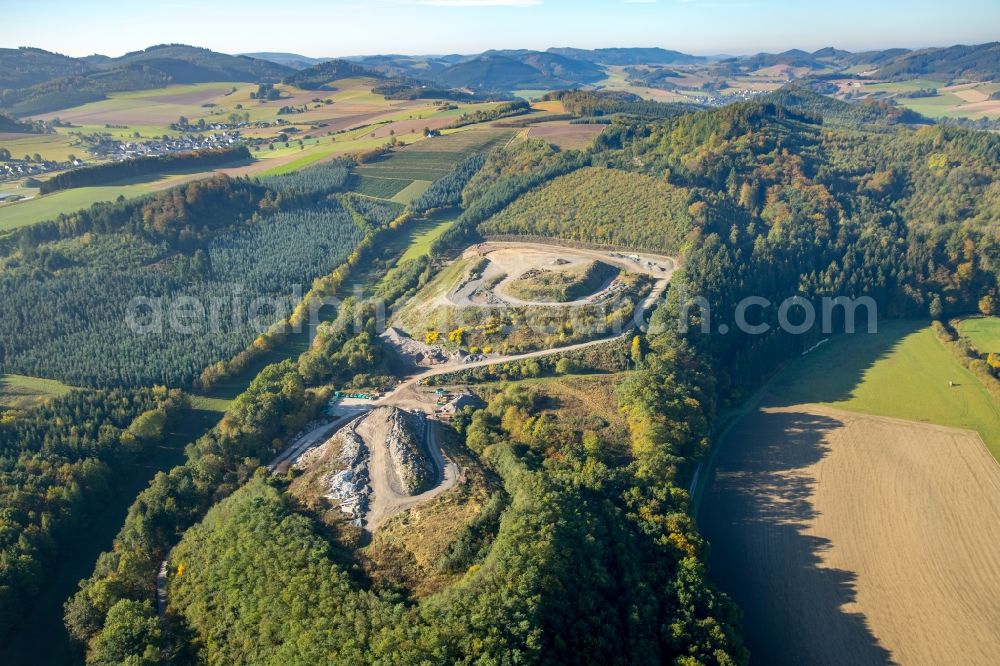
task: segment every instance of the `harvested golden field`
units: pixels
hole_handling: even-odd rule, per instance
[[[606,125],[594,124],[571,124],[567,122],[555,122],[532,126],[528,131],[528,138],[540,138],[563,149],[583,149],[590,145],[597,136],[606,129]]]
[[[705,492],[698,521],[712,545],[712,568],[717,583],[743,607],[745,632],[754,664],[1000,664],[1000,549],[1000,468],[975,432],[849,412],[811,404],[757,409],[736,425],[719,452],[715,472]]]

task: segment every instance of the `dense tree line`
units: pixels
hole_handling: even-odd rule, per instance
[[[284,174],[260,177],[254,180],[259,184],[287,195],[300,196],[314,196],[328,194],[344,189],[350,177],[354,162],[349,159],[343,158],[334,160],[305,169],[294,171]]]
[[[122,481],[135,457],[159,445],[170,427],[186,410],[186,400],[179,392],[159,388],[138,390],[76,391],[19,414],[9,413],[0,417],[0,504],[3,508],[0,527],[0,635],[6,635],[44,584],[60,553],[60,549],[100,511]]]
[[[207,367],[248,347],[262,328],[285,318],[314,280],[327,275],[351,253],[370,227],[386,226],[400,208],[369,201],[355,201],[347,212],[339,201],[325,199],[345,185],[353,162],[340,160],[290,174],[254,181],[221,177],[191,183],[145,199],[105,203],[16,231],[0,240],[0,282],[4,290],[0,367],[35,375],[60,378],[81,385],[187,384]],[[199,301],[181,312],[182,330],[198,327],[197,336],[173,328],[170,305],[183,297]],[[138,336],[128,325],[131,314],[139,323],[164,324]],[[153,300],[136,308],[135,297]],[[363,224],[351,224],[358,215]],[[273,304],[260,298],[279,299]]]
[[[450,172],[437,180],[422,194],[409,204],[409,208],[416,213],[425,213],[433,209],[450,207],[459,205],[462,200],[462,193],[469,181],[484,165],[486,158],[484,153],[476,153],[464,159]]]
[[[532,110],[529,102],[522,100],[504,102],[491,109],[482,109],[463,114],[450,124],[448,128],[457,128],[472,124],[487,122],[528,113]]]
[[[353,77],[360,77],[382,79],[383,75],[376,71],[348,61],[336,59],[323,62],[293,73],[285,78],[284,83],[296,86],[305,90],[313,90],[330,89],[329,84],[338,79]]]
[[[215,232],[243,222],[259,211],[277,209],[287,204],[281,195],[242,179],[233,179],[220,175],[211,178],[191,182],[174,189],[154,195],[127,201],[122,197],[113,202],[100,202],[74,213],[58,215],[55,219],[20,228],[0,239],[0,252],[7,256],[20,250],[30,258],[33,249],[46,242],[83,236],[88,233],[95,234],[132,233],[154,242],[165,242],[177,250],[192,251]]]
[[[588,165],[591,157],[576,151],[558,153],[541,141],[527,141],[512,149],[503,148],[495,151],[476,175],[472,178],[463,194],[464,210],[456,222],[432,244],[432,253],[439,256],[460,248],[479,236],[478,225],[505,207],[521,195],[557,177]]]
[[[784,108],[812,115],[817,122],[855,127],[862,125],[886,126],[903,123],[918,124],[932,124],[930,120],[911,110],[876,100],[866,99],[856,103],[844,102],[804,87],[790,85],[766,95],[762,99],[778,104]]]
[[[295,432],[314,415],[322,399],[307,393],[293,363],[288,361],[266,367],[236,400],[219,425],[188,447],[186,463],[155,477],[148,488],[141,493],[130,508],[124,526],[115,540],[113,550],[100,555],[93,575],[81,583],[80,590],[66,605],[66,624],[73,638],[90,643],[92,648],[115,641],[118,631],[128,635],[132,628],[115,624],[113,609],[123,601],[146,602],[154,597],[155,579],[160,562],[174,544],[178,534],[200,519],[211,505],[227,495],[251,478],[255,469],[274,455],[284,438]]]
[[[404,78],[400,79],[392,79],[372,87],[372,93],[381,95],[388,100],[402,100],[433,99],[448,100],[460,102],[481,102],[499,99],[509,99],[509,95],[505,93],[498,93],[485,97],[478,97],[473,94],[457,89],[434,87],[415,79]]]
[[[957,79],[966,79],[976,81],[995,81],[1000,75],[1000,42],[994,42],[978,45],[959,45],[943,48],[930,48],[917,50],[905,53],[878,69],[873,75],[878,78],[898,81],[916,78],[922,78],[947,82]]]
[[[44,133],[51,130],[41,121],[33,121],[23,122],[0,112],[0,132],[25,133]]]
[[[703,193],[682,273],[674,279],[691,296],[704,296],[713,308],[712,328],[723,322],[732,327],[736,303],[746,295],[760,295],[777,304],[789,296],[871,297],[877,302],[879,317],[932,316],[975,311],[981,297],[998,293],[998,247],[996,222],[1000,199],[994,186],[1000,167],[1000,141],[993,135],[937,126],[889,131],[825,130],[765,103],[741,105],[605,135],[602,139],[617,148],[612,159],[625,169],[641,160],[644,170]],[[691,341],[707,352],[721,395],[736,400],[768,374],[779,361],[812,345],[820,334],[793,335],[778,328],[775,307],[759,315],[771,328],[765,335],[692,335]],[[698,307],[692,309],[692,330],[701,331]],[[835,332],[844,323],[840,314],[831,324]]]
[[[568,112],[584,117],[596,117],[620,114],[648,118],[670,118],[699,109],[695,105],[677,103],[673,104],[644,100],[640,97],[631,93],[616,91],[597,91],[563,90],[547,93],[542,99],[546,101],[560,101]]]
[[[692,226],[692,214],[688,211],[694,200],[691,191],[642,174],[598,167],[586,167],[555,179],[522,196],[481,225],[480,230],[485,235],[543,236],[631,248],[638,248],[675,253],[680,251]]]
[[[403,205],[388,201],[378,201],[367,197],[354,195],[345,195],[342,199],[374,229],[386,227],[399,216],[403,209]]]
[[[136,158],[73,169],[58,174],[42,182],[39,189],[41,194],[72,188],[103,185],[120,180],[181,169],[202,168],[206,169],[236,162],[249,162],[252,156],[246,146],[241,145],[227,148],[209,149],[155,156]]]

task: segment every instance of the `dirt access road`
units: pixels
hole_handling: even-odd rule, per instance
[[[554,348],[512,355],[492,355],[483,360],[465,363],[455,360],[428,368],[406,378],[390,392],[376,401],[344,400],[337,406],[346,411],[365,406],[392,405],[410,409],[427,409],[427,401],[420,398],[417,388],[421,382],[431,377],[469,368],[474,368],[549,356],[574,351],[601,344],[627,336],[646,318],[652,308],[663,295],[678,264],[674,258],[649,255],[640,255],[643,260],[654,260],[664,267],[663,271],[654,269],[656,280],[650,293],[636,305],[635,314],[628,327],[619,333],[606,337]],[[561,247],[535,243],[505,243],[489,243],[492,248],[546,248],[551,254],[563,251]],[[571,250],[595,256],[608,256],[605,252],[594,250]],[[614,262],[624,261],[634,263],[627,259],[618,259]]]
[[[425,452],[429,454],[435,469],[435,479],[431,487],[422,493],[412,496],[399,493],[390,484],[390,468],[392,464],[387,447],[383,446],[371,446],[369,469],[372,492],[372,499],[365,519],[366,527],[370,532],[374,532],[390,517],[405,510],[428,501],[447,491],[457,483],[460,473],[458,465],[443,455],[438,440],[438,423],[436,419],[425,417]]]
[[[464,307],[484,304],[474,302],[474,294],[485,284],[495,280],[500,280],[490,290],[494,296],[510,306],[568,307],[593,304],[594,295],[567,302],[541,301],[530,301],[518,298],[508,292],[507,287],[527,271],[534,270],[557,270],[561,267],[571,267],[597,260],[627,272],[644,274],[654,279],[654,294],[661,295],[677,265],[675,259],[665,256],[646,254],[636,254],[579,248],[572,248],[541,243],[505,241],[491,241],[472,246],[463,253],[463,257],[483,257],[490,261],[479,278],[467,282],[441,296],[434,305],[456,305]],[[608,280],[595,293],[605,290],[612,280]],[[630,259],[628,255],[635,256],[636,260]],[[560,265],[556,261],[566,262]]]
[[[664,270],[652,269],[657,279],[652,290],[636,307],[636,315],[627,329],[615,335],[561,347],[514,355],[496,356],[470,363],[450,362],[421,371],[407,378],[379,400],[343,399],[337,406],[336,420],[321,424],[294,440],[267,468],[273,472],[284,463],[292,464],[306,451],[326,440],[335,427],[342,427],[351,420],[379,406],[393,406],[410,410],[419,410],[427,413],[426,449],[434,462],[439,477],[432,488],[416,496],[398,496],[388,487],[384,455],[373,456],[371,476],[373,480],[373,503],[368,515],[368,527],[373,531],[391,515],[429,500],[454,486],[460,474],[459,466],[442,454],[438,441],[438,423],[432,416],[435,404],[420,388],[420,383],[431,377],[467,368],[473,368],[543,357],[577,350],[604,343],[627,336],[648,313],[650,309],[664,293],[677,266],[676,260],[668,257],[654,257]],[[544,248],[551,253],[559,253],[563,249],[556,246],[530,243],[494,243],[490,246],[508,248],[529,247]],[[576,249],[572,251],[587,256],[607,257],[607,252]],[[635,263],[628,259],[616,258],[613,263],[625,262]]]
[[[715,472],[706,489],[698,522],[710,544],[713,579],[743,607],[744,633],[755,665],[815,664],[992,665],[1000,662],[1000,468],[976,432],[848,412],[812,404],[756,409],[734,426],[719,452]]]

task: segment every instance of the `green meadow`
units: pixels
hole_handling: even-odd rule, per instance
[[[901,321],[880,321],[878,334],[857,333],[838,336],[802,358],[788,363],[771,382],[767,391],[782,404],[816,403],[846,410],[978,431],[994,456],[1000,460],[1000,408],[976,377],[959,363],[937,338],[927,322]]]
[[[982,353],[1000,353],[1000,317],[967,318],[958,324],[958,329],[961,335],[971,340],[978,350]]]

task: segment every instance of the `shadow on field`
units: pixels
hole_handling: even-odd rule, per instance
[[[830,403],[850,400],[854,395],[854,390],[862,381],[866,372],[880,360],[889,356],[907,336],[918,332],[927,326],[927,321],[903,320],[879,321],[877,334],[869,334],[862,327],[852,334],[842,334],[810,353],[808,363],[790,362],[774,379],[769,389],[770,399],[780,394],[782,400],[773,404],[791,405],[807,403]]]
[[[842,609],[856,599],[855,575],[848,571],[821,567],[821,554],[832,546],[830,540],[805,534],[809,521],[816,516],[811,499],[816,481],[804,470],[828,455],[823,434],[843,425],[837,419],[800,412],[754,412],[734,427],[720,453],[713,475],[709,480],[699,513],[699,524],[711,545],[711,577],[742,607],[745,639],[751,652],[751,664],[781,665],[822,664],[892,664],[889,654],[870,631],[863,616]]]

